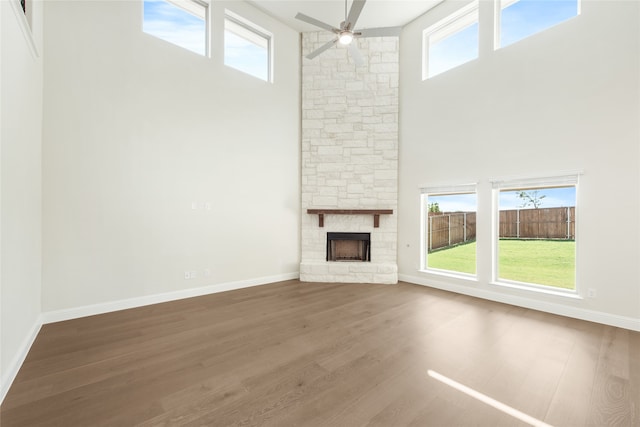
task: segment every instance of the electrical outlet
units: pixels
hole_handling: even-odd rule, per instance
[[[596,289],[592,288],[589,288],[587,292],[587,297],[590,298],[596,298],[597,294]]]
[[[184,278],[187,279],[187,280],[191,278],[191,272],[189,271],[185,271],[184,274]]]
[[[197,271],[191,271],[190,274],[191,279],[193,279],[197,278]]]
[[[196,202],[192,202],[191,205],[191,209],[193,210],[197,210],[198,206],[198,203]]]

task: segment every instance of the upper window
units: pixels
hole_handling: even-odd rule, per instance
[[[438,270],[450,273],[468,275],[476,275],[476,214],[477,198],[474,185],[466,185],[447,188],[427,188],[422,190],[423,196],[422,204],[423,210],[424,237],[423,244],[423,269],[430,270]]]
[[[224,63],[228,66],[263,80],[268,81],[272,81],[271,70],[271,42],[272,38],[271,34],[237,15],[226,10],[225,19],[224,46]]]
[[[477,58],[478,58],[479,42],[478,9],[478,2],[475,1],[423,31],[423,80],[429,78]]]
[[[523,39],[569,19],[579,14],[579,0],[497,0],[497,21],[500,25],[496,25],[496,48],[503,47]]]
[[[576,290],[575,274],[576,268],[575,249],[576,227],[576,192],[577,176],[563,177],[506,182],[494,182],[494,188],[497,193],[498,208],[495,252],[496,274],[495,280],[499,282],[542,287],[559,290]]]
[[[176,45],[204,56],[207,55],[208,36],[207,25],[207,14],[208,4],[199,0],[144,0],[144,12],[143,31],[149,34]]]

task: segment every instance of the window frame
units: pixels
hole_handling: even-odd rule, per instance
[[[274,79],[273,64],[273,55],[274,38],[273,33],[252,22],[230,10],[225,9],[223,21],[223,64],[228,67],[269,83],[273,83]],[[256,37],[265,41],[267,54],[267,78],[265,79],[249,73],[232,65],[227,64],[226,59],[226,34],[227,30],[233,33],[237,36],[254,43],[259,46],[259,44],[252,41],[251,39]],[[227,22],[236,27],[239,31],[228,30],[227,26]],[[244,36],[248,33],[249,37]]]
[[[494,285],[574,298],[582,298],[579,286],[578,263],[578,241],[579,237],[578,226],[578,215],[579,177],[582,172],[570,172],[554,175],[548,175],[537,177],[491,179],[492,189],[492,249],[491,280],[490,284]],[[523,282],[501,278],[499,276],[500,208],[500,191],[553,188],[571,187],[575,188],[576,201],[575,206],[575,234],[574,239],[575,243],[574,274],[575,281],[573,289],[564,288],[536,283]]]
[[[458,67],[479,58],[479,45],[478,48],[478,55],[474,58],[434,75],[430,75],[430,56],[431,46],[463,30],[476,23],[480,28],[479,9],[479,0],[473,0],[464,6],[451,13],[439,21],[423,30],[422,35],[422,80],[424,81]],[[481,43],[478,36],[478,44]],[[433,42],[431,38],[437,38]]]
[[[428,228],[427,224],[428,216],[428,200],[429,196],[442,196],[453,195],[474,194],[476,197],[476,219],[477,217],[477,209],[478,193],[476,183],[469,184],[448,185],[430,186],[425,186],[420,189],[421,227],[420,236],[421,234],[420,255],[420,272],[477,281],[478,279],[478,264],[477,247],[476,245],[475,268],[475,274],[468,273],[451,270],[432,268],[428,266]]]

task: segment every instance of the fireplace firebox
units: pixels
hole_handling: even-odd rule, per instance
[[[334,232],[327,232],[327,240],[326,261],[341,261],[370,262],[371,258],[370,241],[370,233],[356,233]]]

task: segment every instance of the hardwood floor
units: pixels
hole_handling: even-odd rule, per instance
[[[432,371],[553,426],[640,426],[640,333],[552,315],[408,284],[386,285],[301,283],[296,280],[44,325],[0,410],[0,426],[156,426],[160,425],[205,426],[255,425],[266,426],[470,426],[516,426],[529,424],[492,407],[427,374]]]

